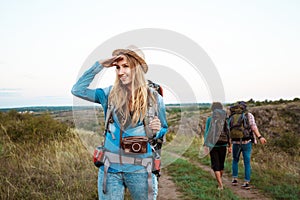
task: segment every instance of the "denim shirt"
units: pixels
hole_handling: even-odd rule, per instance
[[[106,120],[106,114],[108,107],[108,98],[112,88],[112,86],[107,87],[103,88],[92,89],[88,88],[90,84],[94,78],[104,68],[98,61],[81,76],[75,84],[72,89],[72,94],[78,97],[92,102],[101,104],[104,111],[104,116]],[[104,148],[111,152],[119,153],[120,149],[120,123],[114,111],[112,115],[114,122],[109,124],[109,129],[111,133],[107,132],[105,136],[105,141]],[[163,98],[159,95],[157,95],[157,99],[158,117],[161,123],[161,128],[156,134],[156,138],[161,138],[167,133],[168,129],[165,106],[163,100]],[[124,128],[122,132],[122,138],[132,136],[146,136],[146,134],[144,126],[143,121],[139,121],[136,126],[133,127],[130,125]],[[112,164],[110,167],[109,172],[131,172],[143,169],[143,166],[127,164]],[[147,149],[147,153],[135,155],[136,157],[143,158],[152,156],[152,150],[149,143]],[[114,134],[115,138],[112,137]]]

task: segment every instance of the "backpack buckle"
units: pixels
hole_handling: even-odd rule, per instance
[[[140,158],[135,158],[134,160],[134,164],[137,165],[142,165],[142,160],[144,159]]]

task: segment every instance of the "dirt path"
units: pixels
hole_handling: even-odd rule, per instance
[[[224,174],[223,177],[223,183],[224,187],[231,189],[236,195],[244,199],[254,199],[265,200],[269,200],[271,199],[266,197],[258,191],[259,190],[254,187],[256,186],[250,185],[253,187],[249,190],[246,190],[241,188],[238,184],[238,186],[232,186],[231,181],[231,177],[227,175],[229,174]],[[212,175],[213,178],[215,178],[215,176],[213,170],[208,166],[193,162],[190,161],[190,162],[204,170],[208,172]]]
[[[173,181],[172,181],[170,176],[164,172],[159,181],[159,191],[158,200],[177,200],[182,199],[179,197],[184,195],[178,191]],[[232,186],[231,183],[231,178],[228,174],[224,174],[223,177],[223,181],[224,187],[231,189],[233,193],[243,199],[253,199],[266,200],[270,200],[270,198],[268,198],[259,192],[254,186],[249,190],[242,189],[240,186]],[[212,176],[214,178],[215,178],[214,174],[210,167],[187,159],[188,158],[180,157],[181,158],[186,160],[205,171],[209,172]]]
[[[178,200],[183,199],[179,197],[183,195],[183,194],[178,191],[174,182],[172,181],[170,176],[165,172],[164,171],[162,175],[159,179],[159,189],[158,200]]]

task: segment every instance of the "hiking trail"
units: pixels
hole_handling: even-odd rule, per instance
[[[159,179],[159,189],[158,200],[177,200],[182,199],[183,194],[181,193],[172,180],[170,176],[168,176],[167,172],[164,171],[162,175]],[[251,185],[251,189],[249,190],[242,189],[239,185],[237,186],[232,186],[231,181],[231,176],[224,172],[223,177],[223,183],[224,187],[229,189],[240,198],[243,199],[253,199],[268,200],[272,199],[263,195],[259,190],[255,188],[255,185]],[[177,157],[185,160],[200,168],[205,171],[209,172],[212,176],[213,180],[215,177],[214,173],[210,167],[196,162],[184,157],[177,155],[172,154]],[[242,182],[238,183],[242,185]]]

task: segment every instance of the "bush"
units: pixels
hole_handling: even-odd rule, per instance
[[[1,131],[4,131],[10,139],[11,141],[19,143],[25,143],[28,141],[36,143],[51,141],[56,140],[60,140],[66,137],[68,132],[69,127],[65,124],[61,122],[55,120],[47,113],[42,114],[37,116],[27,113],[22,114],[13,110],[6,113],[2,113],[0,116]]]
[[[294,133],[286,132],[288,133],[283,133],[280,138],[275,138],[273,141],[273,145],[276,147],[280,148],[283,151],[291,155],[292,156],[296,155],[299,153],[300,145],[300,140],[298,136]]]

